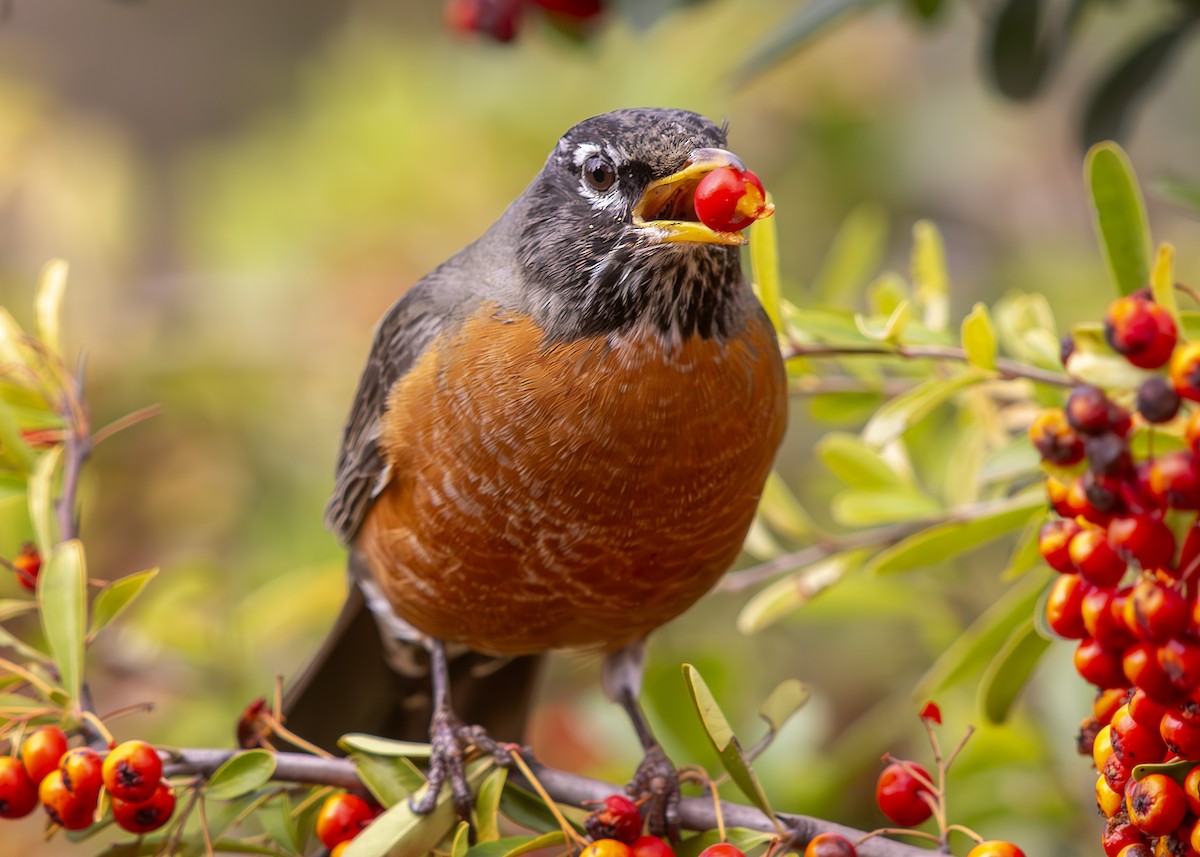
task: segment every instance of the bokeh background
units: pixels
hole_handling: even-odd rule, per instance
[[[85,484],[84,534],[94,577],[113,577],[157,565],[163,572],[133,612],[94,649],[89,667],[101,711],[153,699],[154,712],[118,722],[119,732],[168,744],[228,746],[240,709],[305,660],[336,613],[343,589],[342,552],[320,524],[339,434],[376,318],[415,280],[480,233],[528,182],[561,132],[582,118],[624,105],[674,105],[729,119],[731,144],[775,195],[787,294],[803,306],[841,219],[864,203],[888,236],[884,267],[906,270],[912,222],[931,217],[944,231],[953,283],[951,318],[1015,289],[1045,293],[1063,324],[1099,316],[1111,293],[1089,220],[1077,130],[1082,96],[1116,51],[1164,19],[1158,3],[1099,4],[1044,95],[1027,105],[1001,100],[978,71],[988,3],[948,3],[933,27],[894,4],[851,19],[741,86],[730,86],[730,72],[802,2],[719,0],[686,4],[668,14],[610,14],[580,41],[529,15],[512,45],[450,32],[437,0],[141,0],[8,0],[0,26],[0,299],[19,319],[28,319],[38,268],[52,256],[70,260],[67,341],[88,356],[88,392],[97,425],[156,401],[163,415],[101,445]],[[926,759],[911,688],[932,661],[1001,590],[1002,546],[959,563],[888,579],[851,578],[758,637],[739,637],[732,621],[746,595],[713,595],[654,641],[647,688],[651,713],[675,761],[712,764],[680,680],[679,662],[697,663],[749,743],[761,733],[756,707],[780,678],[801,677],[814,697],[757,765],[775,805],[869,828],[883,823],[870,798],[879,755],[888,750]],[[1070,669],[1070,645],[1054,646],[1007,726],[983,726],[951,776],[951,814],[991,836],[1014,839],[1031,855],[1099,853],[1090,768],[1074,752],[1074,731],[1092,696]],[[636,742],[623,718],[599,696],[594,660],[562,655],[549,668],[529,740],[547,762],[623,781],[637,762]],[[1200,177],[1200,51],[1191,46],[1143,98],[1125,141],[1142,178]],[[818,520],[827,521],[831,479],[808,452],[821,430],[798,399],[780,471]],[[1150,191],[1155,236],[1177,243],[1183,280],[1200,273],[1200,225],[1194,215]],[[0,825],[0,853],[85,853],[94,847],[41,842],[41,819]],[[973,687],[954,688],[942,699],[948,744],[977,716]],[[9,556],[27,533],[1,532],[0,549]]]

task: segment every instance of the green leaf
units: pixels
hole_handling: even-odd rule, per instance
[[[758,296],[776,331],[782,331],[781,288],[779,269],[779,260],[776,218],[772,216],[758,220],[751,226],[749,253],[753,281],[758,290]],[[769,194],[766,201],[771,201]]]
[[[99,591],[93,603],[91,627],[88,636],[93,637],[114,620],[128,607],[144,588],[158,573],[158,569],[154,568],[127,576],[111,582]]]
[[[269,751],[256,749],[237,753],[220,766],[209,779],[205,790],[208,797],[217,800],[228,800],[240,797],[256,790],[269,782],[275,770],[276,763],[275,755]]]
[[[837,431],[825,434],[817,443],[814,450],[821,461],[832,473],[849,486],[863,489],[886,488],[911,488],[911,480],[897,471],[877,450],[864,442],[859,436]]]
[[[451,857],[466,857],[469,851],[470,843],[470,833],[471,827],[469,823],[465,821],[460,821],[454,833],[451,848]]]
[[[1115,353],[1105,340],[1102,328],[1098,325],[1077,325],[1072,332],[1075,348],[1069,360],[1070,373],[1080,380],[1107,389],[1136,388],[1153,373],[1130,364],[1126,358]]]
[[[290,798],[285,794],[278,798],[265,803],[254,816],[261,824],[271,839],[288,851],[294,853],[299,853],[301,849],[298,833],[291,814],[292,808]]]
[[[30,520],[34,529],[35,538],[38,549],[43,557],[48,556],[60,538],[55,511],[54,492],[54,481],[63,450],[62,446],[56,446],[39,456],[35,462],[28,484],[28,496]]]
[[[881,324],[874,320],[868,321],[862,314],[855,315],[855,322],[860,332],[869,339],[876,341],[897,344],[902,336],[912,317],[912,303],[908,300],[902,300]]]
[[[1173,178],[1160,178],[1152,182],[1152,186],[1156,192],[1164,198],[1172,202],[1200,212],[1200,184]]]
[[[691,698],[703,726],[726,771],[737,786],[748,799],[774,822],[775,814],[752,769],[746,761],[739,744],[726,718],[698,670],[690,664],[683,664],[683,674]]]
[[[423,857],[455,828],[457,821],[449,789],[441,789],[432,812],[426,815],[418,815],[411,810],[408,801],[402,801],[387,809],[349,843],[344,857]],[[495,768],[495,761],[489,758],[473,761],[467,765],[466,775],[469,786],[474,790],[482,779]],[[412,797],[420,801],[426,786]]]
[[[1010,582],[1027,573],[1039,565],[1042,561],[1039,545],[1040,530],[1047,517],[1047,510],[1043,510],[1030,518],[1016,544],[1005,567],[999,576],[1002,581]]]
[[[1085,175],[1093,204],[1096,228],[1109,270],[1120,294],[1129,294],[1147,285],[1150,272],[1151,241],[1144,201],[1128,156],[1116,143],[1102,142],[1090,147],[1085,160]]]
[[[492,841],[500,839],[499,826],[499,802],[507,779],[507,769],[497,768],[486,777],[480,786],[475,805],[478,840],[482,842]]]
[[[555,848],[566,843],[565,834],[559,829],[536,836],[516,836],[479,844],[471,848],[467,853],[467,857],[515,857],[540,850]]]
[[[4,628],[0,626],[0,648],[6,647],[11,648],[27,659],[48,665],[53,663],[52,658],[25,641],[20,639]]]
[[[349,756],[360,779],[380,804],[386,808],[404,800],[424,784],[425,778],[417,771],[415,783],[413,779],[413,767],[403,759],[398,757],[379,756],[358,752],[351,752]]]
[[[811,695],[807,685],[796,679],[786,679],[775,688],[760,707],[759,716],[767,722],[772,732],[777,733],[787,721],[807,703]]]
[[[942,236],[936,225],[930,220],[919,220],[913,226],[912,277],[917,301],[924,311],[923,320],[926,327],[933,331],[945,330],[949,320],[948,307],[949,279]]]
[[[1040,37],[1043,14],[1042,0],[1009,0],[1001,6],[991,22],[991,28],[987,37],[988,59],[987,67],[994,83],[1001,93],[1010,98],[1020,100],[1028,99],[1038,92],[1049,67],[1049,56]]]
[[[764,487],[760,503],[759,512],[775,531],[796,541],[801,541],[811,537],[817,527],[777,471],[772,471]]]
[[[946,8],[946,4],[941,0],[909,0],[909,7],[924,21],[932,21]]]
[[[734,86],[740,86],[801,48],[809,41],[846,16],[866,9],[876,4],[880,0],[811,0],[789,18],[771,29],[770,35],[753,47],[739,64],[733,75]]]
[[[1158,249],[1151,272],[1150,283],[1152,294],[1155,302],[1167,310],[1178,324],[1180,319],[1178,305],[1176,299],[1174,268],[1175,250],[1174,245],[1168,242],[1163,242]]]
[[[871,446],[880,447],[904,433],[910,426],[919,421],[964,389],[988,379],[991,375],[975,369],[968,369],[949,378],[934,378],[922,383],[880,407],[864,429],[862,435],[864,441]]]
[[[742,634],[752,635],[772,625],[793,612],[842,578],[846,572],[863,554],[857,551],[837,554],[812,564],[773,583],[756,593],[740,611],[737,620],[737,628]]]
[[[72,540],[55,546],[38,576],[37,597],[40,608],[43,631],[60,676],[62,686],[74,704],[80,700],[83,676],[86,618],[86,586],[87,576],[83,546],[79,540]]]
[[[558,821],[538,796],[508,781],[502,791],[499,804],[500,813],[521,827],[541,832],[560,830]],[[567,819],[577,830],[581,830],[580,826],[567,817]]]
[[[1150,86],[1160,77],[1176,49],[1181,46],[1198,20],[1193,14],[1171,19],[1133,48],[1105,75],[1087,101],[1082,124],[1082,138],[1084,145],[1121,138],[1134,108],[1144,99]]]
[[[985,717],[992,723],[998,724],[1005,721],[1018,694],[1027,682],[1033,670],[1051,643],[1037,633],[1031,618],[1025,621],[1007,641],[986,670],[980,684],[980,703]]]
[[[976,303],[972,311],[963,321],[961,331],[962,344],[968,360],[973,365],[984,370],[991,370],[995,368],[997,353],[997,338],[986,304]]]
[[[1046,501],[1039,491],[1011,501],[1001,501],[984,507],[969,519],[949,522],[933,526],[911,536],[879,553],[867,566],[868,573],[891,574],[934,565],[978,548],[990,541],[1024,526],[1033,515],[1045,507]]]
[[[912,697],[919,701],[935,696],[939,691],[980,671],[1009,638],[1014,628],[1030,617],[1047,580],[1047,574],[1029,574],[1019,580],[981,615],[952,643],[941,654],[917,684]]]
[[[1151,774],[1163,774],[1171,777],[1182,785],[1190,771],[1196,766],[1196,761],[1188,759],[1179,759],[1179,760],[1157,763],[1147,763],[1134,766],[1131,772],[1132,777],[1136,780],[1140,780]]]
[[[38,606],[36,600],[26,599],[0,599],[0,621],[5,621],[22,614],[36,610]]]
[[[69,269],[67,261],[59,259],[48,262],[41,271],[35,302],[38,335],[41,341],[52,354],[62,355],[60,329],[61,307]]]
[[[18,469],[19,473],[28,473],[34,465],[35,455],[22,436],[11,406],[0,400],[0,451],[12,466]]]
[[[944,511],[942,505],[935,499],[915,488],[846,490],[833,497],[831,505],[831,514],[838,523],[848,526],[857,527],[911,521],[940,515]]]
[[[431,751],[430,744],[394,740],[361,733],[348,733],[339,739],[339,746],[344,750],[349,751],[353,750],[373,755],[413,758],[429,758]]]
[[[872,203],[863,203],[851,210],[843,220],[827,251],[819,271],[813,281],[812,291],[817,301],[823,303],[847,303],[853,300],[876,273],[883,261],[886,250],[889,227],[886,213],[882,206]],[[890,315],[894,305],[884,311]]]

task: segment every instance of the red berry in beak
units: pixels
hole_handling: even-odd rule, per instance
[[[694,195],[694,205],[697,216],[703,224],[717,232],[735,232],[746,228],[756,220],[769,216],[773,213],[773,207],[766,200],[766,194],[760,179],[751,171],[742,172],[730,167],[722,167],[713,170],[703,177],[697,186]]]

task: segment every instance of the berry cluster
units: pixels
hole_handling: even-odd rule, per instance
[[[1048,470],[1047,493],[1057,517],[1043,525],[1038,542],[1041,555],[1058,573],[1044,604],[1048,627],[1062,637],[1078,641],[1074,659],[1078,674],[1101,689],[1091,716],[1084,721],[1080,742],[1082,752],[1091,752],[1100,775],[1095,788],[1098,805],[1108,821],[1102,844],[1108,857],[1148,854],[1193,855],[1200,853],[1200,793],[1189,802],[1185,786],[1167,772],[1154,772],[1135,780],[1131,774],[1137,765],[1178,760],[1180,777],[1189,760],[1200,761],[1200,608],[1194,579],[1200,560],[1200,411],[1184,415],[1184,401],[1200,401],[1200,342],[1181,343],[1173,316],[1145,291],[1113,301],[1106,314],[1105,335],[1109,345],[1135,367],[1150,371],[1134,390],[1108,391],[1086,384],[1075,386],[1063,409],[1043,410],[1031,425],[1030,436]],[[1131,442],[1139,432],[1149,432],[1148,454],[1140,455]],[[1073,354],[1070,340],[1064,343],[1064,362]]]
[[[109,793],[114,821],[124,830],[141,835],[162,827],[172,816],[175,806],[174,789],[162,777],[162,762],[156,751],[146,742],[134,740],[118,745],[105,756],[88,747],[68,748],[68,736],[57,726],[44,726],[32,732],[20,745],[20,759],[10,756],[0,757],[0,818],[18,818],[29,815],[40,802],[53,823],[69,830],[83,830],[95,822],[102,787]]]
[[[349,793],[337,793],[326,799],[318,813],[315,825],[316,834],[323,845],[330,849],[330,857],[338,857],[348,845],[380,812],[380,808],[369,803],[357,795]]]
[[[593,841],[583,850],[583,857],[674,857],[675,852],[667,842],[658,837],[643,834],[643,819],[637,804],[623,795],[610,795],[585,820],[585,829]]]
[[[444,15],[447,26],[457,33],[480,33],[500,42],[510,42],[516,37],[521,17],[526,6],[535,6],[561,29],[576,33],[582,32],[589,22],[601,14],[604,8],[603,0],[447,0]]]

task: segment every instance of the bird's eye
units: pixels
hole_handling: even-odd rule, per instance
[[[613,186],[616,180],[616,173],[613,165],[603,158],[599,156],[588,158],[583,167],[583,176],[588,186],[597,191],[607,191]]]

